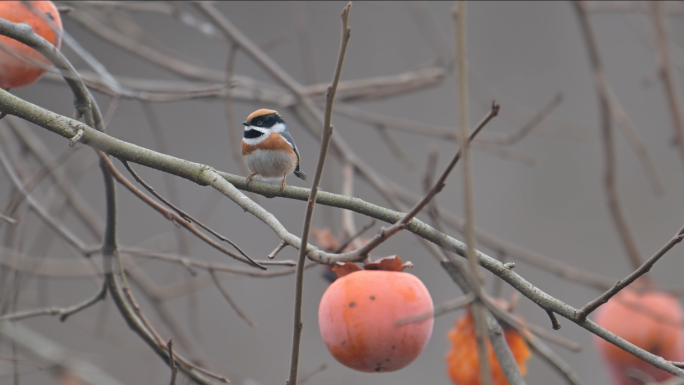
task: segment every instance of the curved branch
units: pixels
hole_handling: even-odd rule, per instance
[[[79,117],[84,116],[87,125],[70,118],[71,125],[78,126],[70,136],[70,143],[75,136],[84,136],[84,126],[93,131],[106,136],[101,113],[96,103],[77,72],[71,64],[55,47],[40,36],[34,33],[33,29],[26,23],[17,24],[0,18],[0,34],[15,39],[35,49],[52,62],[61,72],[73,92],[75,99],[74,103]],[[156,332],[147,328],[142,320],[129,308],[120,291],[113,272],[113,258],[118,257],[116,234],[116,196],[114,178],[107,168],[104,161],[100,163],[104,179],[107,214],[102,248],[105,283],[122,315],[132,329],[158,354],[168,363],[168,349],[163,342],[159,343],[152,337]],[[188,377],[200,384],[211,384],[212,382],[206,375],[228,382],[224,377],[211,374],[203,369],[191,364],[184,359],[176,355],[178,366]]]
[[[71,138],[79,128],[84,130],[83,143],[116,157],[182,177],[201,185],[210,184],[270,226],[282,239],[295,248],[299,248],[301,240],[286,230],[276,218],[240,192],[238,188],[270,197],[280,196],[292,199],[307,200],[311,190],[289,186],[282,193],[279,185],[255,181],[246,186],[246,178],[240,176],[218,172],[207,166],[152,151],[139,146],[116,139],[74,120],[29,103],[5,91],[0,89],[0,111],[25,119],[66,138]],[[495,259],[477,250],[479,264],[508,283],[545,310],[550,310],[568,319],[609,342],[667,372],[684,377],[683,371],[662,358],[648,352],[611,333],[589,320],[579,321],[576,317],[576,309],[542,291]],[[402,213],[369,203],[360,199],[320,191],[316,201],[320,204],[343,208],[389,223],[394,223],[404,217]],[[406,229],[425,239],[460,255],[465,255],[465,244],[438,231],[424,222],[415,218],[408,223]],[[319,262],[332,264],[345,259],[348,254],[328,254],[309,244],[307,257]]]

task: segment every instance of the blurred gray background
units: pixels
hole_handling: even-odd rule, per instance
[[[509,149],[535,157],[534,166],[475,150],[473,160],[476,225],[500,237],[576,267],[618,279],[631,271],[608,210],[602,183],[603,164],[598,109],[587,53],[573,8],[568,2],[476,2],[468,4],[467,35],[471,96],[470,113],[473,124],[484,116],[492,99],[501,103],[501,114],[484,129],[489,132],[513,133],[560,91],[565,99],[537,129]],[[637,28],[652,26],[650,13],[596,12],[590,15],[609,82],[646,144],[666,191],[656,197],[636,155],[616,126],[619,195],[643,257],[652,255],[684,225],[684,168],[676,146],[672,144],[674,132],[661,83],[644,84],[657,71],[657,53]],[[284,384],[289,370],[294,276],[265,279],[231,276],[222,283],[257,325],[254,329],[237,317],[213,285],[168,302],[208,356],[214,370],[235,380],[248,379],[264,384]],[[228,2],[215,5],[258,45],[283,38],[267,53],[299,82],[330,82],[340,40],[339,14],[346,2]],[[126,325],[109,299],[61,323],[50,316],[22,322],[86,359],[126,384],[167,384],[170,371]],[[432,63],[436,56],[412,19],[407,4],[396,2],[355,2],[349,19],[352,33],[341,80],[396,74]],[[306,271],[300,370],[303,375],[327,362],[328,369],[309,380],[313,384],[381,384],[448,383],[443,359],[449,345],[445,335],[461,312],[437,317],[431,341],[422,355],[410,366],[396,373],[370,374],[358,373],[337,363],[322,344],[317,325],[317,303],[328,285],[316,268]],[[154,104],[173,156],[203,163],[228,172],[241,172],[232,158],[222,98]],[[408,170],[393,155],[374,128],[335,114],[335,129],[372,168],[418,194],[429,150],[438,149],[441,171],[456,149],[456,143],[404,132],[389,131],[416,167]],[[206,223],[240,244],[251,255],[262,258],[280,242],[269,228],[227,199],[210,200],[218,193],[176,177],[181,208],[196,216],[212,201]],[[458,121],[453,73],[441,82],[400,96],[353,104],[363,110],[455,128]],[[164,45],[209,68],[225,71],[228,46],[206,36],[168,16],[147,12],[132,12],[134,19]],[[174,249],[176,230],[168,222],[119,186],[120,243]],[[64,28],[115,75],[178,80],[177,76],[99,39],[66,15]],[[426,284],[436,304],[461,293],[413,234],[405,232],[382,245],[377,255],[397,254],[416,265],[412,272]],[[91,296],[99,285],[91,279],[49,279],[42,287],[28,277],[19,301],[22,309],[48,305],[68,306]],[[586,384],[607,384],[607,373],[594,350],[591,334],[562,318],[559,334],[585,346],[579,354],[551,345],[577,371]],[[577,308],[598,295],[597,290],[564,280],[519,261],[515,271],[543,290]],[[124,100],[108,129],[110,135],[149,148],[157,148],[139,101]],[[64,84],[43,80],[13,94],[67,116],[72,115],[72,94]],[[89,164],[89,170],[75,183],[90,205],[104,215],[102,179],[93,152],[85,149],[67,165]],[[301,233],[305,202],[258,197],[258,202],[273,213],[292,233]],[[319,144],[287,110],[281,111],[300,149],[303,169],[313,176]],[[682,249],[676,247],[653,268],[651,275],[666,288],[682,286]],[[189,278],[188,270],[168,263],[144,262],[145,270],[159,286]],[[453,45],[452,2],[426,3],[450,50]],[[460,215],[463,206],[459,167],[437,199],[443,208]],[[561,379],[536,356],[529,361],[527,384],[561,383]],[[552,330],[546,312],[523,297],[515,311],[531,322]],[[274,81],[241,51],[234,72],[274,84]],[[314,225],[340,231],[341,211],[317,206]],[[314,71],[305,71],[297,17],[308,25]],[[331,156],[322,188],[339,193],[342,169]],[[169,195],[161,172],[133,165],[143,178],[165,196]],[[225,257],[204,244],[193,242],[190,256],[207,261],[226,261]],[[383,198],[361,179],[356,179],[355,196],[387,207]],[[23,366],[22,383],[53,383],[45,371]],[[66,140],[37,127],[32,130],[45,140],[54,154],[66,146]],[[278,107],[235,101],[236,124],[255,109]],[[683,42],[679,14],[666,17],[672,43]],[[57,258],[76,258],[63,242],[55,240],[48,255]],[[144,310],[167,339],[169,335],[148,302],[139,297]],[[0,384],[12,383],[11,364],[0,359]],[[89,242],[95,243],[71,214],[64,221]],[[9,202],[10,184],[5,175],[0,175],[0,201]],[[296,251],[287,247],[278,258],[296,259]],[[95,92],[104,111],[112,98]],[[311,183],[289,177],[288,184],[308,187]],[[38,220],[30,215],[29,229],[38,229]],[[354,215],[359,228],[369,219]],[[199,16],[189,4],[180,7]],[[63,49],[68,58],[74,58],[73,50]],[[74,59],[77,68],[86,68],[83,62]],[[491,290],[495,277],[486,277]],[[10,354],[6,342],[0,352]],[[504,285],[505,298],[511,289]]]

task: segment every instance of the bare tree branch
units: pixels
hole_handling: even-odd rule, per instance
[[[0,317],[0,321],[16,321],[28,318],[45,315],[54,316],[58,315],[61,322],[65,321],[68,317],[87,308],[104,299],[106,295],[106,286],[103,285],[103,289],[98,292],[94,297],[76,305],[64,308],[54,307],[16,312],[17,313],[6,314]]]
[[[233,242],[224,236],[219,234],[171,203],[160,195],[149,185],[132,169],[128,163],[124,161],[123,163],[126,168],[136,180],[152,194],[181,216],[181,218],[189,222],[193,222],[219,239],[228,243],[236,249],[244,257],[255,266],[265,269],[246,254]],[[181,253],[185,254],[188,252],[181,249]]]
[[[289,244],[298,248],[301,242],[299,238],[283,231],[276,219],[259,211],[257,206],[244,195],[239,193],[236,187],[245,188],[245,177],[210,171],[209,167],[141,148],[106,135],[71,119],[48,111],[18,98],[0,89],[0,110],[32,122],[66,138],[73,136],[74,126],[84,129],[84,143],[124,160],[137,163],[179,176],[199,184],[211,184],[244,208],[254,213],[272,227]],[[661,358],[639,348],[607,331],[589,320],[581,322],[575,319],[576,309],[545,293],[514,272],[505,267],[501,262],[483,253],[477,252],[479,263],[488,270],[502,279],[543,308],[551,310],[626,351],[672,374],[684,375],[682,371]],[[318,203],[348,209],[393,224],[405,214],[365,202],[357,198],[351,198],[335,194],[320,192],[317,198]],[[465,245],[457,240],[437,231],[423,222],[414,218],[406,229],[432,242],[460,255],[465,255]],[[252,180],[248,190],[266,196],[280,196],[296,199],[306,200],[309,194],[309,189],[288,187],[284,193],[280,191],[280,186]],[[335,259],[335,255],[324,253],[309,244],[308,254],[311,259],[333,264],[344,259]]]
[[[654,264],[672,248],[677,244],[684,240],[684,227],[678,233],[657,252],[627,277],[619,281],[607,291],[597,298],[590,302],[577,312],[576,316],[578,320],[585,320],[587,316],[610,299],[620,291],[648,272]]]
[[[30,353],[50,366],[55,366],[64,370],[88,384],[115,385],[122,385],[123,383],[119,381],[98,367],[87,361],[80,358],[73,352],[66,349],[54,342],[21,324],[4,321],[0,323],[0,335],[18,343],[22,349]]]
[[[256,326],[254,322],[242,311],[222,284],[215,271],[210,269],[209,271],[211,276],[214,283],[233,310],[237,313],[239,317],[243,319],[249,326],[254,327]]]
[[[682,116],[680,95],[678,93],[670,63],[670,56],[662,13],[662,6],[660,1],[652,1],[650,5],[656,31],[657,43],[660,66],[659,71],[662,78],[674,128],[683,162],[684,160],[684,117]]]
[[[320,182],[322,177],[330,140],[333,133],[333,127],[331,123],[333,104],[344,61],[347,45],[351,35],[351,29],[348,25],[348,18],[352,4],[350,1],[343,10],[341,15],[342,23],[342,33],[340,47],[336,66],[331,84],[328,88],[326,99],[326,105],[320,151],[309,198],[307,202],[301,240],[300,249],[295,277],[296,281],[294,312],[294,325],[291,360],[288,385],[296,385],[298,376],[299,355],[302,325],[302,315],[303,281],[304,265],[306,260],[308,240],[310,233],[310,228]]]
[[[16,115],[49,129],[67,138],[71,138],[81,128],[84,132],[82,142],[128,161],[133,161],[183,177],[200,184],[211,184],[235,201],[242,207],[248,209],[272,227],[281,238],[287,240],[289,244],[299,246],[300,239],[283,230],[282,225],[264,213],[233,186],[208,167],[153,152],[115,139],[94,130],[86,125],[47,111],[13,96],[6,92],[0,91],[0,111]],[[571,320],[591,332],[668,372],[681,375],[681,371],[666,361],[641,349],[609,333],[588,320],[581,322],[574,319],[575,309],[543,292],[493,258],[478,252],[477,254],[481,265],[503,279],[543,308],[552,310],[556,313]],[[407,229],[462,255],[465,254],[465,246],[456,240],[436,231],[431,227],[415,219]],[[360,200],[352,199],[358,206],[359,212],[384,220],[393,217],[392,223],[401,218],[402,214],[376,206],[377,210]],[[253,189],[265,195],[275,196],[279,193],[271,190],[272,186],[262,183],[253,183]],[[308,250],[310,258],[327,257],[311,245]],[[284,194],[308,193],[307,189],[288,188]],[[346,198],[330,194],[326,197],[339,204]],[[359,159],[352,156],[351,159],[357,164],[361,164]],[[371,171],[360,174],[366,176],[375,175]],[[237,176],[227,176],[238,180]],[[326,196],[322,192],[321,200]]]
[[[615,154],[610,111],[610,102],[606,79],[601,64],[598,48],[587,16],[582,4],[578,1],[574,1],[573,4],[580,23],[581,30],[587,47],[594,76],[594,82],[599,101],[599,109],[601,114],[603,147],[605,167],[604,174],[604,186],[612,218],[631,264],[635,268],[641,265],[642,261],[636,242],[625,217],[619,200],[616,183],[616,173]]]
[[[462,139],[459,150],[463,155],[462,169],[463,195],[463,209],[465,213],[466,256],[469,263],[469,272],[474,278],[469,289],[475,294],[476,298],[471,306],[475,327],[475,337],[478,351],[480,379],[483,385],[490,385],[492,381],[487,345],[487,331],[493,332],[498,325],[495,319],[490,326],[482,298],[483,294],[481,285],[483,277],[480,271],[475,253],[476,247],[476,241],[474,225],[474,207],[470,150],[469,135],[470,128],[469,113],[468,74],[466,51],[466,18],[467,10],[465,1],[460,1],[452,7],[452,15],[454,26],[456,62],[455,73],[457,80],[458,109],[460,120],[460,135]],[[516,384],[522,383],[522,378],[516,364],[514,364],[517,377],[504,362],[500,362],[507,380]],[[513,359],[510,352],[504,342],[505,348],[501,355],[506,357],[506,362]],[[492,344],[494,346],[493,333],[489,333]],[[501,360],[497,348],[497,357]]]

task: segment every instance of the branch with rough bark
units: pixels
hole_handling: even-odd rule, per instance
[[[85,81],[59,53],[26,29],[0,20],[0,33],[23,41],[42,52],[61,70],[75,95],[78,114],[84,117],[85,123],[48,111],[0,90],[0,111],[34,123],[68,139],[70,145],[83,143],[101,152],[107,202],[107,220],[101,252],[107,287],[128,324],[172,368],[173,374],[178,369],[200,384],[211,382],[206,376],[221,380],[225,378],[188,363],[158,335],[137,304],[126,284],[126,275],[136,276],[129,255],[170,261],[183,266],[199,281],[214,282],[231,304],[215,273],[220,270],[254,276],[272,276],[297,272],[297,293],[301,299],[303,269],[315,263],[304,263],[306,258],[318,263],[335,264],[339,262],[364,260],[371,249],[388,238],[382,232],[367,246],[346,253],[325,251],[308,244],[308,228],[315,203],[341,208],[393,224],[393,232],[406,228],[426,241],[470,259],[511,285],[551,315],[558,314],[616,345],[664,370],[677,375],[684,374],[677,366],[632,345],[586,319],[586,315],[648,270],[683,238],[681,231],[648,261],[597,299],[582,309],[576,309],[547,294],[514,272],[510,264],[505,264],[475,249],[475,240],[507,255],[518,256],[543,265],[547,271],[601,288],[611,287],[604,277],[584,273],[475,230],[472,219],[466,221],[468,240],[467,245],[414,217],[437,192],[431,192],[420,202],[406,190],[381,176],[365,164],[339,136],[330,137],[333,92],[328,91],[326,114],[320,110],[324,93],[320,85],[302,86],[264,53],[265,48],[254,44],[228,21],[212,4],[200,3],[197,7],[211,22],[196,21],[189,23],[215,38],[232,41],[231,53],[242,50],[286,88],[277,88],[232,74],[232,63],[226,73],[190,66],[152,50],[134,48],[121,32],[101,28],[107,39],[171,70],[197,80],[209,80],[216,83],[203,89],[188,90],[187,84],[172,90],[160,90],[154,98],[138,89],[124,87],[102,67],[95,75]],[[316,181],[312,190],[287,186],[284,192],[277,186],[255,181],[247,185],[244,177],[220,172],[208,166],[173,157],[113,138],[103,132],[107,118],[102,117],[86,85],[119,98],[130,97],[148,101],[161,100],[182,100],[195,97],[221,96],[231,103],[233,99],[254,100],[254,89],[264,89],[255,100],[283,104],[292,109],[312,133],[322,137],[322,153],[316,173],[319,181],[329,138],[333,154],[343,161],[349,184],[356,174],[364,178],[400,212],[369,203],[357,198],[320,191]],[[175,211],[166,210],[124,179],[104,154],[118,158],[128,167],[127,162],[135,163],[190,180],[202,186],[209,185],[269,226],[281,241],[272,256],[288,245],[301,250],[297,268],[265,272],[256,270],[275,263],[252,260],[243,253],[241,261],[251,266],[236,267],[208,263],[176,254],[119,246],[116,241],[116,202],[113,177],[165,217],[183,225],[200,238],[199,232],[187,227],[188,215],[156,193],[148,184],[138,179],[146,188]],[[434,83],[445,75],[444,67],[431,67],[403,76],[340,82],[337,88],[340,100],[347,101],[382,97]],[[270,198],[308,200],[307,217],[301,239],[293,234],[273,215],[241,191],[252,192]],[[389,121],[398,128],[456,140],[467,137],[467,131],[457,134],[436,127],[408,121]],[[502,363],[509,368],[505,374],[516,376],[498,330],[497,319],[487,312],[487,329]],[[559,101],[555,99],[518,132],[505,138],[495,135],[485,139],[491,143],[510,144],[529,132]],[[53,220],[52,226],[85,257],[96,253],[96,247],[90,246],[71,234],[69,228]],[[71,308],[46,308],[10,314],[0,320],[52,314],[71,314]],[[620,123],[619,107],[606,84],[602,89],[606,112]],[[387,117],[360,113],[352,107],[341,105],[338,112],[367,121],[388,121]],[[299,323],[296,316],[290,384],[296,383],[297,369],[294,348]],[[573,383],[571,371],[548,354],[547,358]],[[629,232],[621,231],[631,258],[638,262],[636,246],[629,246]],[[76,12],[76,17],[86,25],[94,21],[89,15]],[[29,204],[39,208],[27,189],[20,188]],[[96,297],[72,308],[80,310],[98,301],[100,297]],[[451,216],[445,215],[445,221],[453,227],[462,226]],[[606,142],[607,163],[611,162],[610,137]],[[187,24],[189,14],[182,17],[173,10],[175,17]],[[196,221],[198,225],[221,239],[220,235]],[[43,219],[49,223],[54,218],[44,211]],[[0,214],[2,220],[11,223],[15,219]],[[333,85],[339,80],[340,58]],[[470,140],[464,140],[462,146],[466,154]],[[158,82],[152,86],[170,86],[169,82]],[[511,383],[521,383],[517,377],[510,377]],[[209,274],[199,275],[196,270],[207,270]],[[653,181],[657,181],[656,173],[649,173]],[[232,77],[230,86],[221,84]],[[410,211],[403,203],[415,206]],[[435,186],[442,187],[443,178]],[[294,310],[301,309],[301,300]],[[291,265],[292,261],[279,261]]]
[[[70,118],[52,112],[23,100],[5,91],[0,90],[0,111],[17,116],[47,129],[67,139],[73,137],[80,128],[84,133],[81,142],[120,159],[170,173],[201,185],[211,185],[236,203],[271,227],[280,238],[295,248],[299,248],[301,239],[287,231],[277,219],[238,190],[247,186],[244,177],[218,172],[207,166],[155,152],[109,136]],[[498,260],[478,251],[476,254],[480,265],[502,279],[542,308],[563,316],[598,336],[659,368],[676,375],[684,375],[683,371],[661,358],[635,346],[602,328],[589,320],[579,321],[576,315],[578,310],[541,290],[511,270]],[[321,192],[317,198],[317,203],[343,208],[389,223],[397,222],[404,214],[354,198]],[[415,217],[406,225],[407,230],[460,255],[466,255],[465,244],[436,230]],[[303,199],[308,199],[309,190],[289,186],[281,193],[280,187],[272,184],[254,181],[250,185],[249,191],[268,197],[282,196]],[[309,244],[306,255],[314,261],[331,264],[350,260],[347,254],[333,254],[324,252]]]

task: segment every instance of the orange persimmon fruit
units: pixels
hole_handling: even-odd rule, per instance
[[[624,289],[597,310],[595,322],[609,331],[641,348],[667,360],[678,361],[684,361],[684,335],[682,331],[682,323],[684,319],[684,312],[677,298],[669,293],[654,291],[647,291],[639,292],[628,288]],[[642,383],[629,377],[628,373],[630,369],[638,369],[651,377],[657,382],[661,382],[673,376],[659,369],[602,339],[594,336],[595,345],[608,366],[612,378],[615,384],[624,385],[636,385]]]
[[[416,322],[396,323],[400,320],[433,312],[433,304],[430,294],[422,282],[413,275],[402,271],[408,264],[403,264],[399,258],[395,256],[386,258],[376,263],[366,264],[365,270],[350,262],[333,269],[340,277],[332,283],[324,293],[319,306],[319,324],[321,335],[326,346],[336,360],[346,366],[362,372],[388,372],[402,369],[414,361],[426,346],[431,335],[434,321],[432,317]]]
[[[454,328],[449,331],[447,336],[451,343],[451,347],[445,357],[447,365],[447,373],[452,382],[458,385],[480,385],[481,381],[479,369],[479,359],[475,334],[475,325],[469,309],[466,314],[456,320]],[[531,352],[524,338],[515,329],[502,325],[506,341],[520,370],[521,374],[525,375],[527,371],[526,362],[531,356]],[[508,385],[490,341],[487,339],[487,353],[492,381],[492,385]]]
[[[0,88],[11,89],[27,86],[35,82],[44,74],[51,63],[37,51],[24,44],[5,36],[0,36]],[[28,23],[36,34],[40,35],[59,49],[61,43],[62,25],[61,18],[57,9],[51,1],[0,1],[0,18],[16,23]]]

